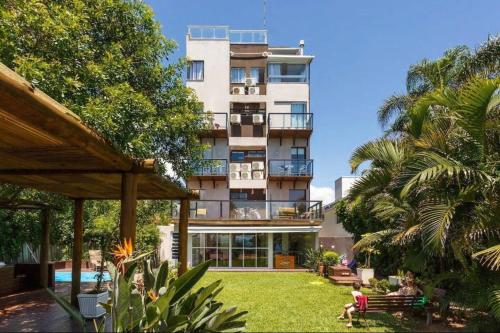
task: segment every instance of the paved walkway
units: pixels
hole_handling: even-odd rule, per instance
[[[82,330],[52,298],[46,291],[42,289],[29,291],[7,296],[0,298],[0,332],[77,332]],[[70,294],[70,283],[56,283],[56,293],[66,296]],[[82,283],[82,290],[88,290],[94,284],[86,284]],[[89,329],[93,322],[88,321]]]

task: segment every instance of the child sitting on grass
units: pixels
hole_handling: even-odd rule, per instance
[[[358,303],[358,297],[363,295],[362,294],[360,290],[361,286],[359,282],[354,282],[353,285],[353,289],[351,293],[353,297],[354,303],[350,303],[346,304],[345,305],[340,316],[338,317],[339,321],[340,319],[344,319],[345,315],[346,313],[347,315],[349,320],[347,324],[347,327],[352,327],[352,312],[354,312]]]

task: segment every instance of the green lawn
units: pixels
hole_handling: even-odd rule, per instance
[[[340,311],[345,303],[351,302],[350,287],[335,286],[326,280],[311,273],[301,272],[208,272],[199,284],[204,285],[219,279],[223,281],[224,290],[217,298],[227,306],[235,306],[250,313],[246,316],[248,331],[286,332],[295,331],[346,331],[346,320],[342,321],[337,320]],[[370,331],[395,331],[408,330],[407,324],[413,320],[407,320],[403,322],[389,314],[368,314]],[[349,332],[367,331],[362,320],[358,326],[354,319],[354,326]],[[363,292],[369,292],[365,288]]]

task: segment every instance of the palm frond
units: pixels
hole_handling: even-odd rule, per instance
[[[457,115],[459,120],[459,125],[476,141],[484,148],[487,114],[493,110],[497,109],[500,103],[500,99],[493,97],[500,86],[500,78],[495,80],[481,79],[474,79],[460,90],[459,98],[459,102],[454,111]]]
[[[380,107],[377,113],[379,124],[384,128],[388,125],[390,120],[403,114],[410,108],[413,103],[413,99],[410,95],[396,94],[385,99],[383,103]]]
[[[405,184],[401,192],[403,198],[407,196],[414,187],[425,182],[442,178],[446,178],[450,181],[455,180],[459,185],[462,178],[465,180],[474,180],[478,181],[487,180],[491,180],[491,177],[483,171],[476,168],[469,167],[464,165],[459,162],[447,157],[442,156],[435,152],[429,151],[424,151],[415,154],[408,166],[402,174],[399,180],[400,183],[405,183]]]
[[[367,248],[372,247],[383,240],[389,238],[394,235],[399,233],[401,230],[393,229],[387,229],[363,235],[362,239],[353,245],[352,249],[357,251],[361,251]]]
[[[500,244],[493,246],[479,252],[473,254],[472,257],[475,258],[479,259],[480,263],[484,265],[491,269],[496,271],[500,270]]]
[[[419,138],[421,134],[425,122],[432,118],[435,109],[440,110],[446,108],[452,108],[458,103],[458,97],[456,92],[450,88],[445,88],[433,91],[425,95],[419,99],[408,113],[409,121],[409,130],[411,135],[415,138]]]
[[[490,293],[488,301],[492,314],[498,319],[500,319],[500,290],[494,290]]]
[[[425,247],[432,252],[438,252],[442,253],[445,246],[448,235],[448,230],[455,214],[456,206],[456,202],[435,202],[429,201],[422,205],[422,206],[419,210],[419,215],[422,225],[422,235]]]
[[[378,167],[393,167],[400,164],[406,156],[406,148],[399,140],[381,139],[379,140],[371,141],[357,148],[352,154],[349,162],[353,173],[356,172],[361,164],[364,162],[371,161],[373,166]]]
[[[362,198],[367,198],[379,193],[385,189],[391,181],[392,177],[390,170],[386,169],[371,169],[357,180],[354,183],[349,191],[348,197],[350,201],[356,200]]]

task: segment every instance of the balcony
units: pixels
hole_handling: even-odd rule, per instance
[[[189,178],[189,180],[196,180],[200,181],[205,180],[219,181],[223,181],[227,180],[228,168],[228,163],[226,159],[207,159],[204,161],[204,165],[196,169],[193,174]]]
[[[301,180],[310,181],[313,176],[313,160],[269,160],[268,165],[268,180],[273,181],[286,181],[284,180],[292,181]]]
[[[207,112],[203,115],[204,117],[203,122],[204,124],[204,128],[199,136],[206,138],[228,138],[228,130],[227,125],[228,121],[228,117],[227,113],[217,113]]]
[[[231,44],[267,44],[267,30],[233,30],[226,26],[214,26],[196,25],[192,25],[188,27],[188,35],[191,40],[229,40]]]
[[[312,133],[313,125],[313,113],[268,113],[268,137],[273,138],[309,138]]]
[[[323,219],[322,205],[322,201],[286,201],[264,200],[198,200],[190,202],[190,219],[194,221],[212,222],[218,224],[231,225],[241,221],[243,225],[250,224],[258,225],[275,224],[279,224],[286,225],[303,223],[307,225],[314,224],[320,224]],[[174,202],[171,206],[173,219],[178,218],[179,210],[179,205]],[[221,223],[226,220],[230,223]]]

